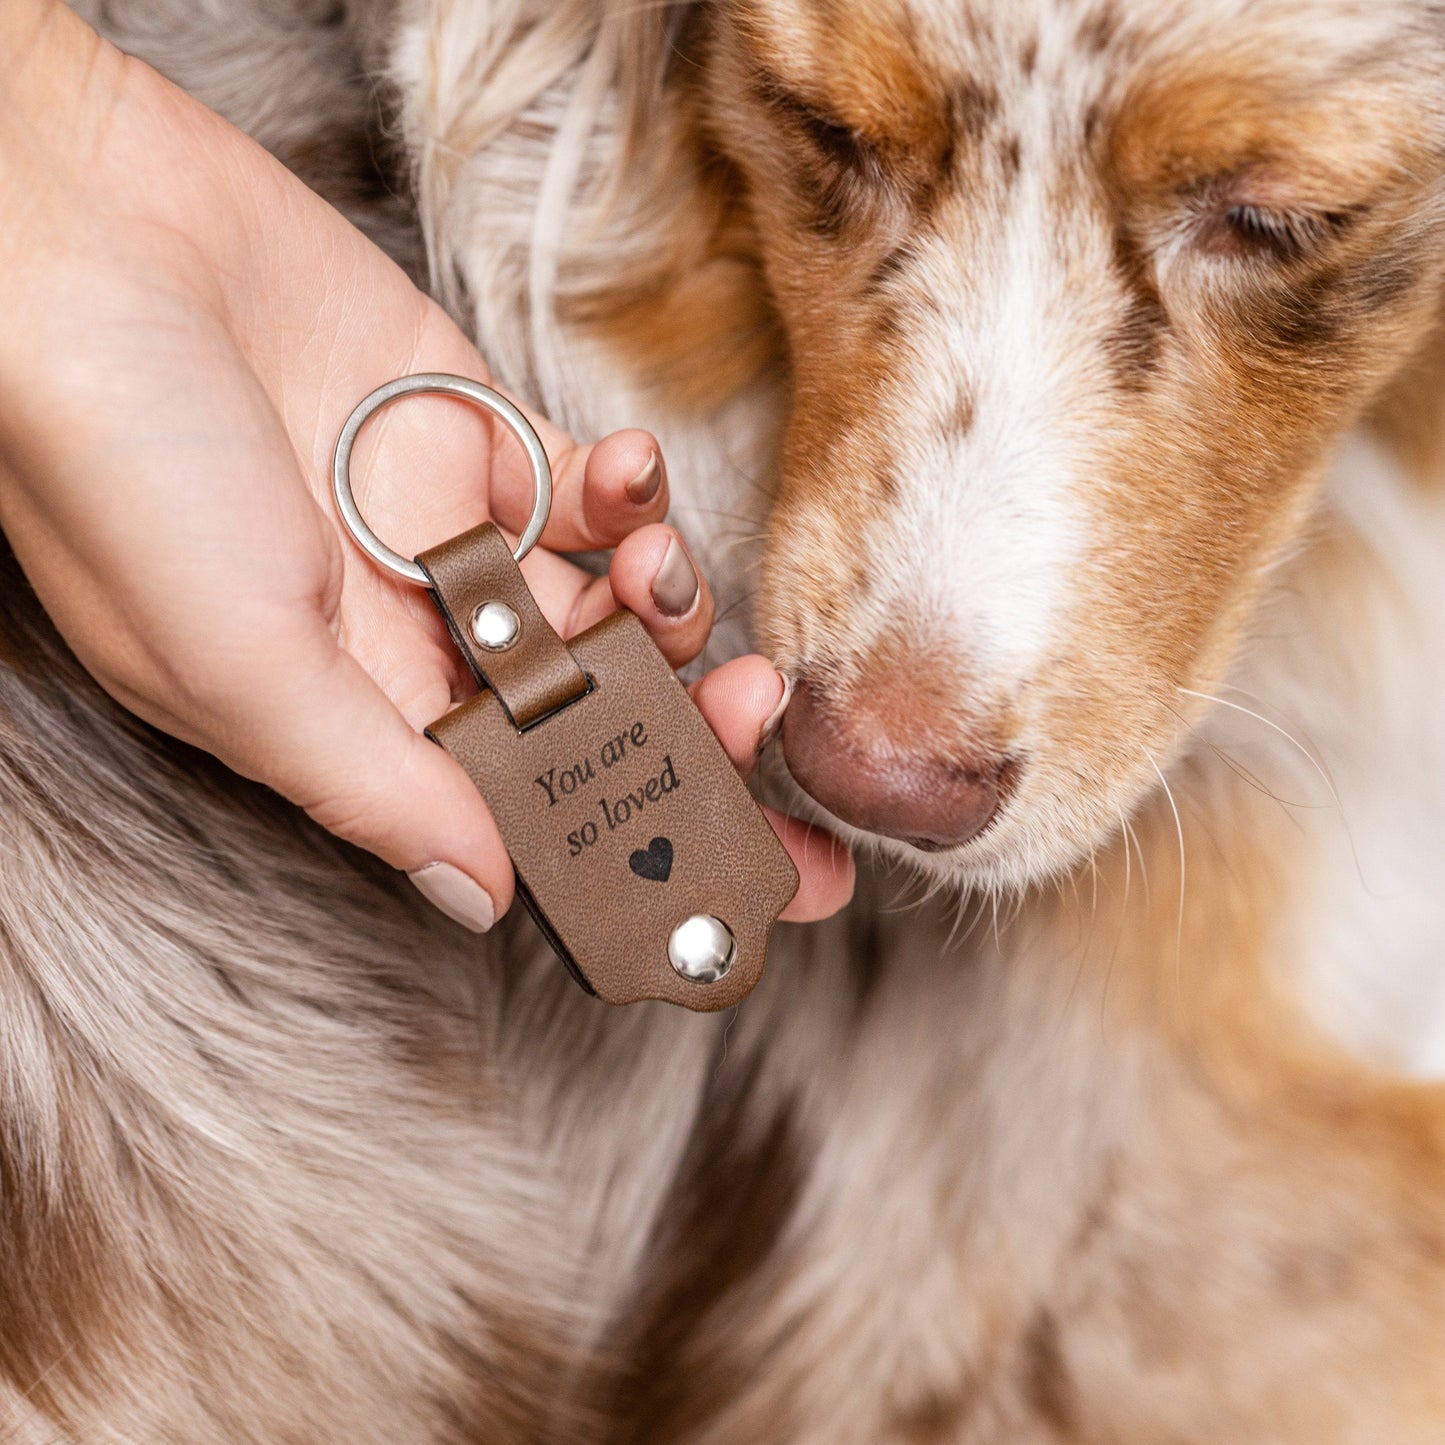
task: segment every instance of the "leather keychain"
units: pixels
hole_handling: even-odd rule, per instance
[[[426,731],[460,763],[488,803],[512,858],[522,899],[551,945],[582,988],[613,1004],[657,998],[703,1012],[729,1007],[744,998],[761,976],[772,925],[800,886],[796,868],[688,694],[635,615],[621,610],[565,643],[543,617],[517,565],[542,534],[551,504],[551,474],[544,448],[525,416],[505,397],[474,380],[426,372],[394,380],[366,396],[347,421],[334,452],[333,481],[339,511],[355,541],[376,562],[415,585],[428,588],[481,690]],[[489,522],[408,560],[377,539],[354,504],[349,460],[357,435],[370,416],[401,397],[437,392],[470,401],[498,417],[519,438],[536,483],[533,513],[515,551]]]

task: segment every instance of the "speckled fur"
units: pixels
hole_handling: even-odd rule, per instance
[[[1139,124],[1178,129],[1261,56],[1282,84],[1363,40],[1412,52],[1390,74],[1385,118],[1321,147],[1340,166],[1363,134],[1412,145],[1439,116],[1444,14],[1427,0],[1235,0],[780,1],[641,8],[625,0],[380,0],[333,14],[290,0],[109,0],[86,13],[270,144],[433,278],[508,382],[584,434],[639,421],[664,439],[683,524],[734,606],[713,655],[741,646],[747,619],[799,666],[824,655],[862,673],[888,586],[939,599],[935,673],[970,647],[1002,688],[1052,638],[1080,706],[1029,714],[1055,771],[987,854],[933,859],[928,901],[899,910],[903,853],[879,842],[854,908],[830,925],[783,930],[763,986],[732,1018],[600,1009],[570,985],[519,921],[481,944],[446,927],[377,866],[330,843],[277,801],[126,719],[77,671],[9,564],[0,620],[0,1438],[22,1442],[620,1441],[890,1445],[1438,1442],[1445,1428],[1445,1100],[1415,1074],[1440,1067],[1445,653],[1445,497],[1436,196],[1410,210],[1412,276],[1368,318],[1339,295],[1318,298],[1338,330],[1316,364],[1306,334],[1238,380],[1227,336],[1201,371],[1196,291],[1162,288],[1169,341],[1147,303],[1148,246],[1097,264],[1096,198],[1032,280],[1040,306],[979,313],[973,295],[1007,297],[1011,263],[1049,250],[1001,199],[1078,145],[1048,99],[1083,129],[1102,76],[1188,74]],[[836,183],[805,237],[779,137],[734,81],[763,58],[813,64],[871,126],[926,116],[912,150],[928,154],[933,71],[910,60],[921,35],[938,67],[974,59],[949,108],[974,203],[902,211],[892,246]],[[1011,435],[1042,481],[1012,535],[980,488]],[[880,343],[911,383],[834,426],[821,381],[847,396]],[[955,585],[965,528],[983,528],[997,606]],[[1213,471],[1199,459],[1242,418],[1266,469]],[[1073,558],[1041,611],[1009,568]],[[1112,540],[1140,566],[1103,576],[1086,551]],[[1117,164],[1139,167],[1157,148],[1121,139]],[[1171,442],[1169,468],[1145,466],[1149,433]],[[853,238],[843,260],[821,260],[828,232]],[[1224,699],[1166,698],[1159,677]],[[1267,507],[1249,489],[1266,472],[1280,489]],[[1303,735],[1324,773],[1277,729]]]

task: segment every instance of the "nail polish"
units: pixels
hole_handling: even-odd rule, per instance
[[[758,748],[760,752],[767,748],[775,739],[781,729],[786,711],[795,689],[795,680],[790,676],[780,672],[784,684],[782,694],[775,708],[763,724],[760,733]]]
[[[456,922],[476,933],[484,933],[490,929],[496,917],[495,906],[490,896],[474,879],[450,863],[433,862],[408,874],[410,881],[434,906]]]
[[[699,591],[699,580],[696,570],[679,540],[675,536],[670,542],[652,583],[651,592],[655,604],[664,615],[675,618],[685,616],[695,604]]]
[[[644,505],[652,501],[658,493],[662,480],[662,470],[658,454],[654,449],[649,455],[648,461],[632,480],[626,484],[625,491],[628,500],[635,505]]]

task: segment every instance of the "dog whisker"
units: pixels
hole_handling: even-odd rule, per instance
[[[1288,730],[1257,711],[1218,696],[1179,686],[1177,690],[1184,695],[1231,709],[1260,723],[1280,736],[1299,752],[1310,764],[1328,790],[1335,807],[1343,810],[1335,785],[1322,761],[1316,754]],[[1315,806],[1302,804],[1293,806]]]
[[[1186,856],[1185,837],[1180,814],[1173,791],[1154,757],[1146,748],[1144,752],[1157,776],[1167,798],[1174,822],[1178,840],[1179,874],[1179,895],[1175,961],[1176,985],[1179,981],[1182,967],[1186,893]]]
[[[1200,724],[1190,722],[1184,715],[1166,703],[1167,708],[1177,719],[1188,735],[1203,743],[1230,771],[1255,790],[1287,810],[1312,810],[1329,808],[1331,804],[1288,799],[1275,792],[1266,783],[1219,744],[1200,735]]]

